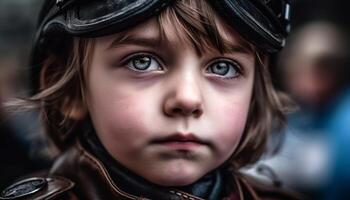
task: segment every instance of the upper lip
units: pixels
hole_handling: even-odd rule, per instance
[[[193,134],[191,133],[175,133],[168,136],[166,136],[154,139],[153,141],[152,139],[152,143],[159,143],[176,142],[190,142],[202,144],[209,145],[209,142],[206,141],[199,138]]]

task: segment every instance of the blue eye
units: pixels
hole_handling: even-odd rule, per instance
[[[156,59],[149,55],[137,55],[128,59],[128,63],[127,64],[128,68],[129,68],[136,71],[146,72],[157,71],[162,70],[162,68],[158,62],[157,63]]]
[[[214,74],[218,76],[222,76],[225,78],[235,78],[241,75],[240,69],[237,63],[235,63],[228,61],[218,61],[213,63],[205,70],[209,73],[210,73]]]

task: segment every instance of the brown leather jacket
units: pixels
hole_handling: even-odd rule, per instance
[[[19,197],[23,193],[28,193],[38,187],[39,183],[21,182],[9,189],[5,189],[1,195],[0,199],[6,199],[4,196],[13,197],[8,199],[17,199],[16,194],[19,199],[54,200],[135,200],[148,199],[129,194],[123,191],[114,183],[106,169],[100,161],[84,149],[84,147],[79,143],[72,147],[58,158],[50,171],[45,177],[40,177],[45,181],[45,186],[34,191],[29,194],[24,194],[24,197]],[[281,199],[285,200],[298,199],[302,199],[294,194],[283,192],[276,188],[268,187],[253,181],[242,175],[238,174],[232,177],[235,183],[235,188],[231,194],[224,200],[256,200],[260,199],[273,200]],[[160,197],[159,199],[182,200],[200,200],[200,198],[184,192],[176,190],[170,190],[168,195]],[[24,187],[31,187],[27,189]]]

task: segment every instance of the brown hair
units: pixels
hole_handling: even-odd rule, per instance
[[[43,63],[41,73],[41,85],[40,92],[36,95],[30,98],[27,105],[36,105],[40,107],[44,123],[48,133],[58,147],[62,150],[69,146],[76,136],[82,129],[81,122],[88,120],[88,115],[82,115],[77,110],[86,110],[85,94],[86,88],[85,78],[92,54],[94,46],[94,39],[78,38],[71,38],[71,41],[63,53],[50,53]],[[268,67],[262,59],[266,57],[251,44],[242,39],[245,45],[252,51],[256,52],[256,71],[253,95],[252,99],[245,131],[235,152],[232,156],[232,167],[239,168],[255,161],[259,158],[264,151],[267,138],[272,129],[273,124],[282,122],[284,118],[283,111],[284,105],[280,94],[273,88]],[[217,25],[215,21],[214,12],[206,1],[181,0],[175,2],[158,16],[159,28],[162,37],[166,37],[166,31],[162,28],[164,23],[169,20],[179,31],[179,37],[194,46],[198,53],[208,48],[214,48],[222,52],[229,51],[219,33]]]

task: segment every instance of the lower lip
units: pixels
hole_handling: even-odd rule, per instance
[[[168,142],[164,142],[159,144],[165,146],[166,146],[166,147],[179,150],[188,150],[199,147],[200,146],[202,146],[202,144],[196,142],[176,141],[170,141]]]

